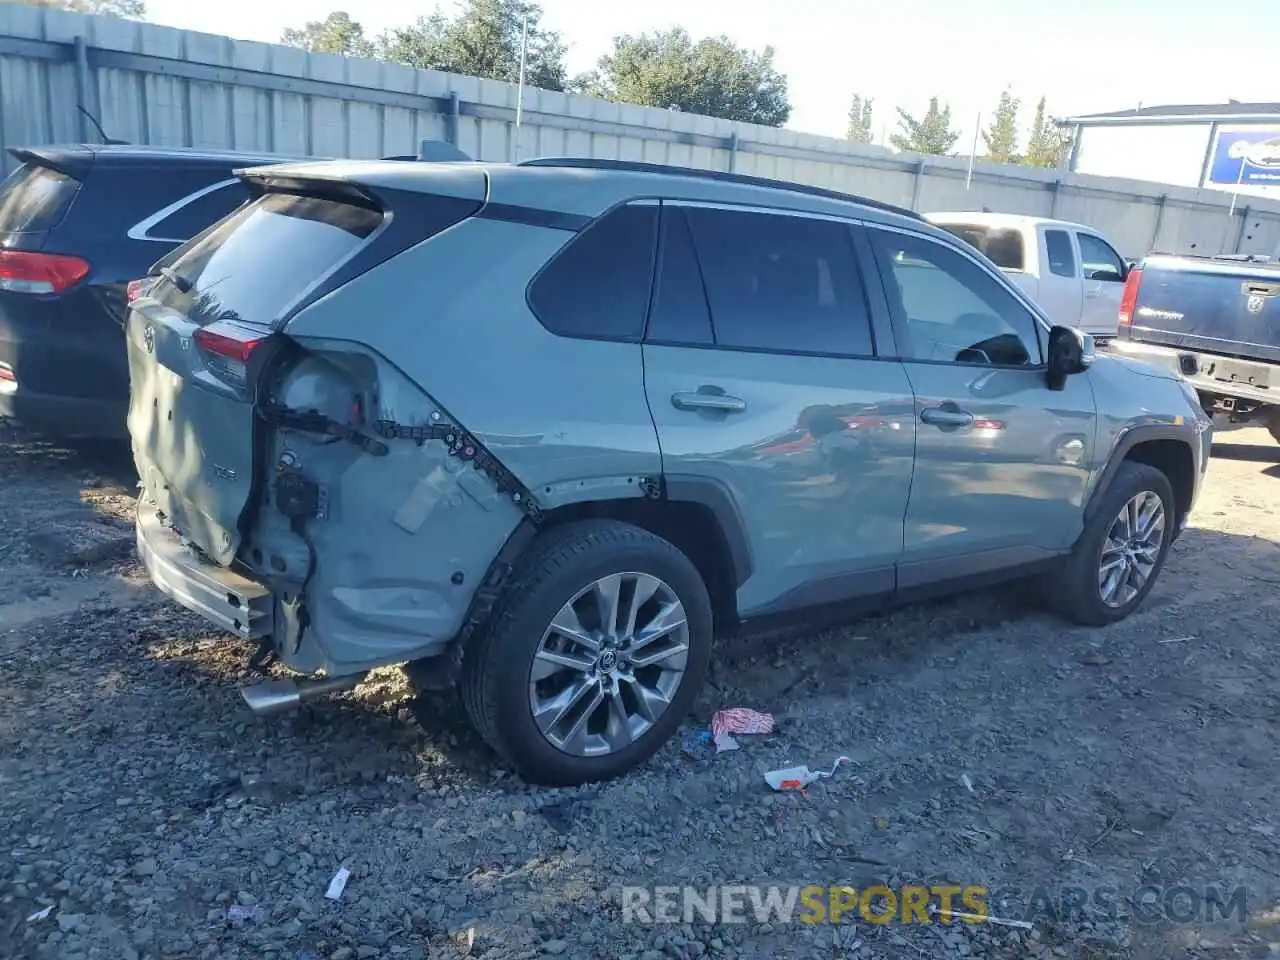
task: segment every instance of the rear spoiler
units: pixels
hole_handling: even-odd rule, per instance
[[[45,167],[81,182],[87,176],[95,158],[93,150],[85,146],[46,146],[29,148],[19,147],[11,148],[7,151],[21,163]]]

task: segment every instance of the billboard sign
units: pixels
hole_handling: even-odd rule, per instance
[[[1205,185],[1229,189],[1239,186],[1252,187],[1280,187],[1280,126],[1237,126],[1220,128],[1215,136]]]

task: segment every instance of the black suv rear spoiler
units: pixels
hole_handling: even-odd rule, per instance
[[[8,152],[21,163],[31,164],[48,168],[82,182],[88,174],[95,157],[94,151],[86,146],[48,146],[31,148],[21,147],[10,148]]]

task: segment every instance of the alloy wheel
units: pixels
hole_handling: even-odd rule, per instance
[[[605,756],[626,748],[647,733],[668,708],[684,677],[689,653],[689,629],[685,608],[669,584],[649,574],[629,572],[602,576],[565,603],[544,633],[529,671],[529,703],[536,726],[549,743],[567,754],[584,757]]]
[[[1098,576],[1099,592],[1104,603],[1113,608],[1123,607],[1134,599],[1146,585],[1160,555],[1166,532],[1166,515],[1162,499],[1155,493],[1147,489],[1130,498],[1113,521],[1102,546]]]

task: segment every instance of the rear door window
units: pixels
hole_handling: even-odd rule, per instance
[[[646,335],[648,342],[678,345],[712,345],[714,340],[709,307],[699,265],[684,209],[671,204],[663,204],[661,258]]]
[[[761,351],[844,356],[870,356],[874,353],[868,308],[855,254],[851,224],[812,217],[734,209],[691,206],[685,210],[703,280],[717,346]]]
[[[80,186],[79,181],[61,172],[35,164],[24,164],[0,184],[0,233],[42,232],[57,226],[68,210]]]
[[[1050,272],[1056,276],[1072,278],[1077,277],[1074,250],[1070,235],[1065,230],[1049,229],[1044,232],[1046,252]]]
[[[382,213],[369,207],[324,198],[272,192],[243,208],[168,262],[153,295],[164,304],[202,325],[222,320],[268,328],[299,298],[358,250],[383,221]]]

